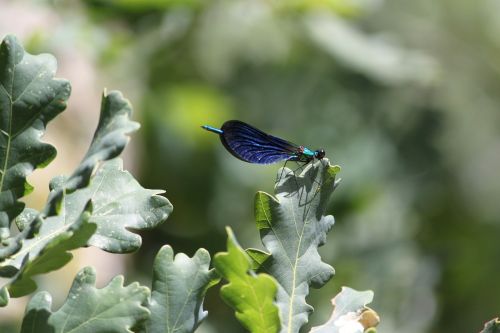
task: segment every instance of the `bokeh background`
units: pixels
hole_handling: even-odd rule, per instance
[[[226,224],[231,226],[244,247],[260,246],[253,218],[253,195],[257,190],[272,191],[278,166],[247,165],[228,154],[215,136],[198,128],[202,124],[220,125],[227,119],[241,119],[266,131],[314,149],[324,147],[331,162],[342,166],[341,182],[328,209],[337,219],[320,254],[336,269],[336,276],[320,291],[313,290],[309,301],[316,309],[309,326],[324,322],[332,309],[329,300],[343,285],[375,291],[374,307],[382,317],[379,333],[478,332],[486,321],[500,314],[500,10],[499,0],[416,0],[165,0],[17,1],[0,0],[0,39],[8,33],[15,34],[31,53],[51,52],[59,59],[58,76],[71,80],[73,90],[68,109],[49,125],[45,140],[57,146],[58,158],[48,167],[29,178],[37,190],[25,199],[31,207],[42,208],[50,178],[60,173],[69,174],[83,155],[97,123],[102,88],[122,90],[135,106],[134,118],[143,124],[125,153],[125,165],[145,187],[165,189],[175,211],[162,227],[142,234],[144,243],[139,252],[131,255],[111,255],[95,249],[77,250],[75,259],[66,268],[39,278],[41,289],[49,290],[60,304],[77,269],[89,264],[97,267],[101,287],[115,274],[125,274],[127,283],[137,280],[149,286],[152,260],[162,244],[171,244],[176,251],[191,255],[201,246],[213,254],[224,249]],[[244,332],[213,287],[204,303],[210,314],[198,332]],[[0,311],[0,332],[17,332],[26,299],[19,299]]]

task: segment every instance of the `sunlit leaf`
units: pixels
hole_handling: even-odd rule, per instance
[[[288,169],[277,171],[280,179],[276,185],[276,198],[264,192],[257,192],[255,200],[255,212],[257,224],[261,234],[262,241],[270,255],[260,269],[273,276],[279,283],[277,298],[282,324],[281,332],[299,332],[300,328],[308,321],[309,313],[314,309],[306,303],[305,299],[309,292],[309,286],[321,287],[333,276],[334,270],[331,266],[321,261],[317,248],[325,243],[327,233],[334,224],[334,219],[332,215],[324,216],[326,206],[336,186],[335,176],[341,169],[337,166],[330,166],[328,159],[323,159],[307,166],[300,175],[296,176]]]
[[[312,328],[310,332],[313,333],[340,333],[344,332],[355,333],[363,333],[367,329],[376,326],[380,320],[377,314],[372,309],[365,307],[369,303],[373,301],[373,291],[365,291],[361,292],[347,287],[342,287],[341,292],[332,299],[332,305],[335,307],[333,313],[330,319],[323,325]]]
[[[198,250],[191,259],[181,252],[175,256],[170,246],[165,246],[160,249],[154,263],[153,272],[153,281],[151,299],[148,307],[151,312],[151,317],[146,323],[146,332],[153,333],[173,332],[182,333],[194,332],[201,322],[207,315],[207,311],[203,310],[203,300],[207,289],[218,283],[219,279],[214,269],[209,269],[210,259],[209,253],[203,249]]]
[[[94,201],[94,210],[90,219],[91,222],[97,224],[97,230],[90,240],[88,244],[110,252],[120,253],[136,251],[140,246],[142,241],[140,236],[129,230],[139,230],[153,228],[165,220],[172,210],[172,206],[166,198],[156,195],[165,191],[144,189],[133,177],[130,173],[122,169],[122,160],[117,158],[103,164],[98,170],[88,186],[65,196],[62,206],[65,218],[71,223],[76,217],[76,213],[89,199]]]
[[[43,54],[34,56],[25,52],[14,36],[7,36],[3,41],[0,47],[0,239],[6,239],[9,235],[10,222],[23,210],[24,204],[17,200],[32,191],[31,185],[27,183],[26,178],[34,169],[47,165],[56,155],[56,150],[52,145],[41,143],[40,138],[43,134],[47,123],[66,108],[66,101],[70,94],[70,83],[64,80],[54,78],[57,66],[55,58],[51,55]],[[2,256],[7,256],[14,252],[3,251]]]
[[[278,308],[274,302],[277,290],[277,283],[272,277],[267,274],[255,274],[251,269],[252,262],[250,258],[238,243],[231,229],[227,228],[228,237],[227,244],[227,252],[219,253],[214,257],[214,265],[218,273],[229,282],[221,288],[221,295],[225,302],[235,310],[237,318],[246,329],[253,333],[271,333],[278,332],[280,328],[280,324]]]
[[[123,287],[123,276],[116,276],[108,285],[101,289],[95,287],[96,274],[93,268],[87,267],[78,273],[75,279],[64,304],[55,313],[51,309],[51,296],[46,292],[41,292],[35,295],[28,305],[21,329],[21,333],[63,333],[67,332],[78,333],[111,333],[118,332],[129,333],[131,327],[148,318],[149,312],[145,306],[149,293],[148,288],[140,286],[137,282]]]

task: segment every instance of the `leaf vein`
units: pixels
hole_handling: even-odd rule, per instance
[[[14,104],[23,96],[23,95],[28,89],[31,85],[31,84],[37,80],[37,78],[45,68],[42,65],[40,68],[33,77],[33,78],[26,86],[16,99],[11,103]]]
[[[3,190],[3,186],[5,177],[5,174],[7,170],[10,153],[12,125],[13,102],[12,101],[12,90],[9,95],[9,93],[5,87],[4,88],[9,98],[10,103],[9,104],[9,123],[8,125],[9,127],[7,135],[7,144],[5,153],[5,157],[4,164],[1,171],[2,171],[2,176],[0,180],[0,192],[4,191]],[[13,86],[16,70],[16,64],[13,65],[12,79],[11,86]],[[3,87],[3,82],[2,85]]]
[[[177,316],[176,320],[175,320],[173,328],[173,332],[177,331],[176,330],[176,327],[183,310],[185,307],[193,291],[193,289],[194,288],[190,287],[189,291],[186,297],[183,305]],[[194,281],[196,281],[196,279],[200,271],[198,270],[197,269],[196,273],[192,279]]]

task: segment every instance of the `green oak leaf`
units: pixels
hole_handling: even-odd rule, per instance
[[[149,312],[145,306],[149,294],[149,290],[135,282],[127,286],[123,286],[123,276],[114,277],[109,284],[100,290],[95,287],[96,274],[94,268],[86,267],[77,274],[64,304],[54,313],[51,309],[51,296],[46,292],[41,292],[35,295],[28,304],[21,328],[21,333],[115,333],[131,333],[130,329],[148,318]]]
[[[85,156],[77,168],[69,178],[65,179],[57,178],[51,182],[51,192],[46,206],[44,212],[46,216],[54,215],[60,210],[62,201],[65,194],[87,186],[95,169],[99,163],[116,157],[122,152],[129,140],[128,134],[138,129],[139,124],[130,120],[132,108],[128,100],[127,101],[119,91],[112,91],[108,93],[104,92],[101,107],[100,119],[91,144]]]
[[[7,260],[6,265],[14,265],[19,270],[10,283],[8,289],[11,297],[20,297],[35,291],[37,287],[32,278],[34,275],[46,273],[60,268],[70,261],[73,256],[69,251],[85,246],[90,238],[97,228],[96,224],[90,222],[89,220],[92,214],[92,204],[88,200],[80,214],[71,224],[64,224],[64,216],[55,216],[45,219],[40,228],[39,234],[35,238],[26,240],[23,244],[23,248],[11,258]]]
[[[334,311],[330,319],[323,325],[311,328],[310,333],[341,333],[349,328],[349,332],[356,333],[363,333],[367,329],[371,328],[377,325],[380,321],[377,314],[365,305],[372,302],[373,298],[373,291],[359,291],[343,286],[341,292],[332,299],[332,304],[334,307]]]
[[[251,270],[252,260],[240,246],[230,228],[226,228],[228,235],[227,246],[228,252],[219,253],[214,256],[214,267],[221,276],[229,282],[221,288],[221,296],[225,302],[235,310],[236,316],[246,329],[253,333],[274,333],[279,331],[280,327],[279,313],[278,308],[274,302],[278,286],[276,281],[270,275],[261,273],[257,275]]]
[[[214,269],[209,269],[210,261],[210,254],[204,249],[199,249],[191,259],[182,252],[174,256],[172,248],[168,245],[162,247],[156,256],[153,268],[152,294],[148,307],[151,312],[150,318],[146,323],[146,328],[145,332],[152,333],[174,332],[179,333],[185,333],[194,332],[201,322],[207,315],[207,311],[203,311],[203,300],[207,289],[218,283],[219,279]]]
[[[281,332],[299,332],[300,328],[308,321],[308,317],[313,308],[306,303],[305,299],[309,292],[309,286],[320,288],[333,276],[334,270],[331,266],[321,261],[318,249],[326,240],[326,235],[335,222],[332,215],[324,216],[327,204],[337,184],[335,177],[341,167],[330,165],[327,158],[309,164],[298,177],[290,170],[285,168],[278,171],[279,180],[275,188],[276,198],[264,192],[257,192],[255,199],[255,211],[257,227],[260,231],[262,241],[270,255],[260,269],[273,276],[279,283],[276,303],[280,309],[280,316],[282,323]]]
[[[66,195],[62,203],[62,212],[69,224],[77,218],[76,214],[88,200],[92,199],[94,203],[94,210],[90,219],[91,222],[97,224],[97,230],[90,240],[88,244],[102,249],[109,252],[118,253],[133,252],[140,248],[142,241],[141,237],[128,229],[139,230],[152,228],[166,220],[173,208],[170,202],[165,197],[157,195],[165,191],[144,189],[127,171],[123,171],[123,163],[121,159],[116,158],[102,164],[97,170],[87,187],[75,191]]]
[[[13,36],[6,36],[0,46],[0,241],[9,237],[9,229],[11,221],[23,210],[24,204],[17,200],[32,191],[32,186],[26,181],[26,177],[36,168],[44,167],[52,161],[56,155],[56,151],[53,146],[41,142],[39,138],[43,135],[47,123],[66,108],[66,101],[69,97],[71,88],[68,81],[54,78],[57,66],[55,58],[48,54],[35,55],[28,54]],[[12,254],[7,251],[6,256]]]
[[[92,180],[91,184],[86,188],[68,195],[65,201],[66,211],[70,211],[70,205],[79,206],[83,200],[92,198],[95,202],[95,210],[90,221],[97,224],[97,231],[89,241],[89,245],[95,246],[107,251],[117,253],[133,252],[140,248],[142,241],[141,237],[128,229],[139,230],[154,228],[167,219],[173,208],[169,200],[159,194],[165,191],[145,189],[127,171],[123,171],[121,159],[117,158],[103,164],[98,170]]]
[[[500,319],[498,318],[496,318],[489,321],[485,324],[483,330],[479,333],[500,333]]]

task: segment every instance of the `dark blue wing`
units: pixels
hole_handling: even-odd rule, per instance
[[[231,120],[224,123],[221,129],[223,132],[220,136],[222,143],[230,153],[239,159],[250,163],[269,164],[288,159],[296,155],[299,147],[292,143],[265,133],[243,122],[236,120]]]

